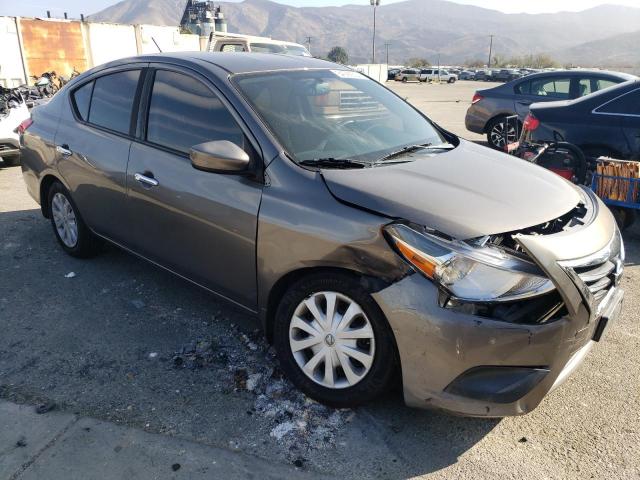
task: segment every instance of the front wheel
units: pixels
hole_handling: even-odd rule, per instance
[[[402,77],[402,82],[405,83],[409,82],[408,81],[408,80],[405,76],[403,79]]]
[[[387,388],[395,368],[395,349],[391,330],[378,306],[367,291],[356,281],[347,276],[339,275],[320,275],[306,278],[293,285],[285,295],[277,310],[274,328],[274,343],[283,370],[289,379],[305,394],[322,403],[339,408],[351,407],[373,400]]]
[[[451,84],[455,83],[456,79],[454,78],[449,78],[448,83]]]

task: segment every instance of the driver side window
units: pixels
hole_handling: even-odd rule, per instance
[[[228,140],[244,149],[244,134],[221,100],[203,83],[187,75],[170,71],[158,70],[155,74],[148,115],[146,140],[150,142],[179,152],[187,154],[193,145],[216,140]]]

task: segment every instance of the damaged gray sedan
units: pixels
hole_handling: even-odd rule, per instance
[[[335,407],[351,406],[374,400],[401,375],[406,404],[477,416],[502,416],[528,413],[576,368],[620,310],[623,293],[618,287],[624,263],[624,247],[612,215],[597,197],[542,168],[465,141],[444,130],[386,88],[357,72],[321,60],[265,54],[187,53],[137,57],[100,66],[76,78],[21,126],[22,167],[28,191],[41,205],[63,251],[83,258],[99,253],[101,241],[109,241],[259,316],[287,376],[308,396]]]

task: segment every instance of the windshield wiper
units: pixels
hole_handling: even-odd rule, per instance
[[[385,162],[392,159],[415,151],[422,150],[450,150],[456,147],[449,143],[434,145],[431,143],[425,143],[427,144],[412,145],[406,146],[399,150],[393,152],[377,160],[375,163]]]
[[[321,167],[342,169],[357,168],[363,168],[372,165],[368,162],[359,161],[351,159],[343,159],[330,157],[328,158],[323,158],[303,160],[297,163],[301,165],[306,166]]]

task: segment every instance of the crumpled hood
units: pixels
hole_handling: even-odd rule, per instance
[[[322,174],[331,193],[341,201],[377,212],[389,217],[400,218],[435,229],[458,239],[467,239],[481,236],[508,232],[540,224],[561,216],[576,206],[580,200],[578,192],[565,180],[553,173],[529,162],[460,139],[460,145],[453,150],[430,157],[420,153],[412,154],[416,161],[365,169],[343,170],[322,169]]]

